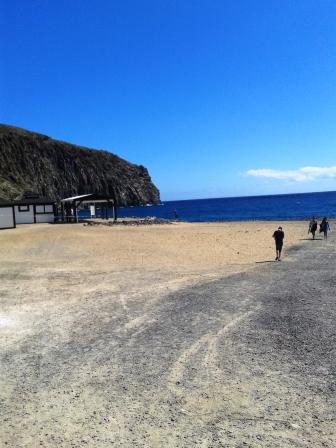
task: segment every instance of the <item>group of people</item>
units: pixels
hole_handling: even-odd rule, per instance
[[[330,231],[330,227],[326,217],[324,217],[321,222],[319,226],[319,232],[324,234],[324,238],[326,241],[328,234],[329,229]],[[317,230],[318,226],[318,224],[314,216],[309,223],[308,234],[310,233],[312,234],[312,238],[315,239],[315,234]]]
[[[275,241],[276,252],[276,256],[275,261],[281,261],[281,255],[283,244],[284,237],[285,235],[281,226],[279,226],[277,230],[273,233],[273,237]],[[324,234],[324,240],[327,240],[328,235],[328,231],[330,230],[329,222],[328,222],[326,217],[324,217],[319,225],[319,232]],[[318,224],[314,216],[309,223],[308,234],[311,233],[313,239],[315,239],[315,235],[318,228]]]

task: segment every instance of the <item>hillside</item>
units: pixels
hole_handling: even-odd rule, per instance
[[[55,140],[47,136],[10,126],[0,124],[0,200],[11,200],[19,198],[26,191],[35,191],[44,197],[58,199],[79,194],[92,193],[107,193],[113,195],[117,198],[119,205],[133,205],[149,203],[156,203],[160,201],[159,191],[152,182],[146,167],[130,163],[107,151],[95,150]]]

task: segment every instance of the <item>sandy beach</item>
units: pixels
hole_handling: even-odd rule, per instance
[[[27,278],[18,285],[24,292],[20,298],[21,304],[32,306],[35,300],[41,305],[52,302],[55,307],[61,301],[82,301],[84,295],[89,293],[116,294],[113,300],[127,301],[136,294],[142,295],[149,291],[156,294],[189,285],[253,269],[258,262],[271,261],[275,258],[274,242],[271,236],[278,225],[282,225],[285,231],[284,258],[286,254],[286,249],[292,245],[299,244],[307,237],[307,223],[302,221],[277,223],[257,221],[258,222],[207,223],[175,223],[168,225],[130,227],[126,226],[86,226],[82,224],[62,225],[21,225],[15,230],[7,230],[0,232],[0,245],[2,249],[0,264],[1,272],[10,275],[10,282],[7,286],[11,290],[13,279],[18,276]],[[12,294],[5,301],[4,306],[13,306]],[[54,292],[46,295],[45,290]],[[63,289],[63,296],[58,295]]]
[[[236,278],[268,265],[274,258],[273,230],[282,223],[285,233],[284,265],[294,262],[290,256],[286,260],[286,249],[307,244],[307,222],[242,222],[238,223],[191,224],[183,223],[143,227],[63,225],[28,225],[0,232],[0,294],[1,300],[0,327],[2,358],[7,366],[1,373],[2,425],[1,436],[2,446],[19,447],[50,447],[89,446],[152,447],[223,446],[217,443],[211,445],[207,437],[199,435],[199,443],[178,441],[184,425],[174,424],[177,417],[171,417],[171,430],[159,430],[168,414],[158,412],[155,395],[162,397],[161,410],[171,402],[188,414],[195,398],[191,384],[190,400],[182,399],[176,385],[180,384],[186,367],[206,342],[208,351],[201,363],[209,363],[208,375],[218,375],[215,358],[217,341],[208,333],[195,340],[190,339],[191,329],[201,324],[199,318],[184,321],[180,339],[169,349],[157,352],[161,333],[147,331],[172,319],[179,319],[179,311],[169,307],[179,294],[202,285],[202,303],[208,301],[203,289],[222,278]],[[201,325],[216,324],[217,337],[224,337],[226,331],[248,317],[256,305],[250,298],[248,288],[240,303],[227,303],[224,314],[215,311]],[[150,381],[143,391],[137,385],[143,369],[149,369],[149,360],[141,367],[147,356],[157,359],[150,371],[163,381],[158,389],[151,388],[151,373],[144,381]],[[230,390],[226,389],[225,409],[236,413],[247,403],[242,390],[238,393],[233,387],[231,399],[234,407],[230,410]],[[201,387],[204,395],[200,412],[218,417],[221,403],[205,404],[205,397],[212,391]],[[174,340],[174,331],[168,328],[164,340]],[[190,426],[200,424],[196,416],[185,428],[190,433]],[[165,367],[165,360],[176,352],[177,358]],[[277,446],[281,445],[239,445],[233,443],[225,446]],[[247,440],[244,430],[235,442]],[[180,354],[179,344],[184,347]]]
[[[168,225],[130,227],[126,226],[107,227],[103,226],[86,227],[81,224],[69,225],[30,225],[20,226],[14,231],[7,230],[0,233],[1,252],[7,256],[0,261],[6,265],[13,263],[27,264],[24,268],[51,269],[59,271],[76,270],[91,272],[102,270],[107,273],[119,272],[121,280],[125,269],[140,273],[144,275],[157,273],[159,277],[173,274],[173,280],[190,276],[190,280],[206,275],[210,277],[252,268],[255,263],[274,259],[274,242],[271,236],[278,225],[282,225],[285,232],[284,257],[287,248],[294,244],[299,244],[308,237],[307,232],[308,223],[302,221],[288,222],[270,222],[257,221],[253,222],[209,223],[175,223]]]

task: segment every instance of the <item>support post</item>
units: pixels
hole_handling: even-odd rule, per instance
[[[117,220],[117,205],[115,199],[113,202],[113,219],[115,223]]]

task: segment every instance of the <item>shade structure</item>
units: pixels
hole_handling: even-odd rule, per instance
[[[62,211],[63,221],[70,222],[78,222],[79,219],[78,214],[78,207],[83,204],[88,204],[96,206],[98,204],[105,208],[105,218],[108,219],[108,209],[112,207],[114,221],[117,219],[117,215],[116,210],[117,206],[115,198],[110,195],[92,193],[90,194],[86,194],[65,198],[61,200]]]

